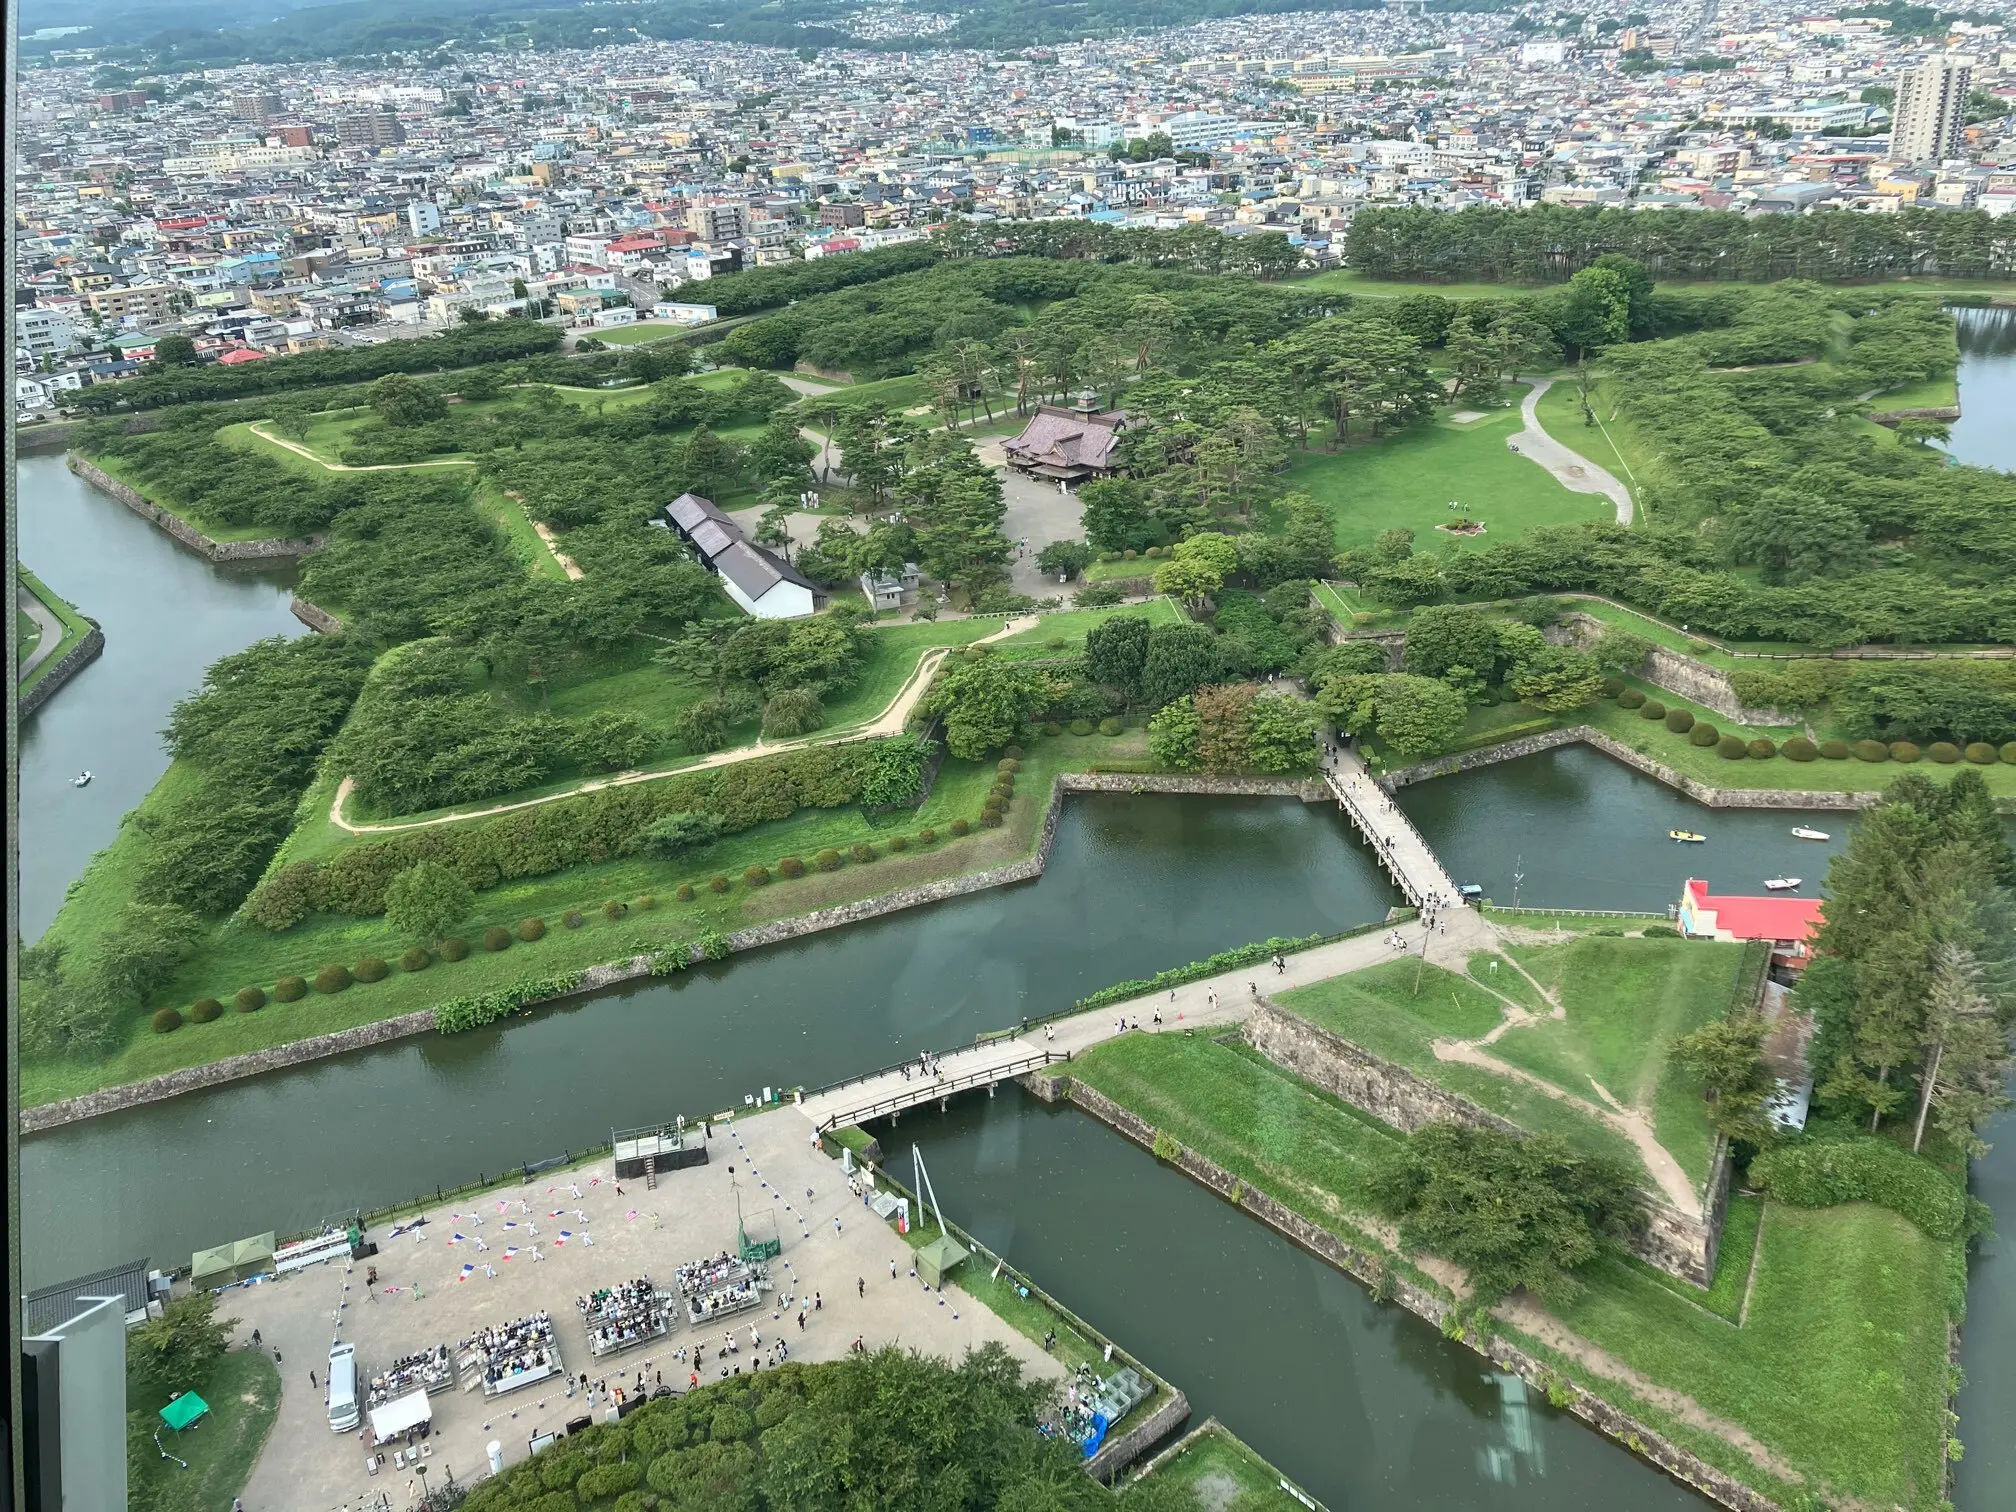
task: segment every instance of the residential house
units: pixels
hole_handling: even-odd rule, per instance
[[[669,524],[694,551],[702,563],[720,577],[725,592],[746,612],[760,619],[784,619],[810,616],[825,604],[827,595],[787,563],[746,538],[740,526],[705,498],[685,492],[664,508]]]

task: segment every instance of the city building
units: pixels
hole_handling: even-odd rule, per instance
[[[1902,75],[1898,82],[1891,137],[1891,159],[1901,164],[1943,161],[1958,156],[1973,76],[1972,59],[1949,54],[1938,55]]]

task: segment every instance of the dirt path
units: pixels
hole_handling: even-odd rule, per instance
[[[1596,1374],[1619,1383],[1650,1404],[1695,1429],[1715,1435],[1743,1450],[1762,1470],[1793,1484],[1805,1484],[1803,1474],[1740,1425],[1711,1413],[1689,1395],[1659,1384],[1574,1332],[1549,1313],[1522,1295],[1499,1305],[1493,1315],[1573,1360]]]
[[[557,536],[544,522],[532,521],[533,529],[570,580],[579,581],[585,576],[583,570],[573,558],[560,549]]]
[[[1521,405],[1524,428],[1509,440],[1520,453],[1544,468],[1565,487],[1575,492],[1604,494],[1614,502],[1617,524],[1630,527],[1634,516],[1633,498],[1624,484],[1612,474],[1555,439],[1542,426],[1537,415],[1538,402],[1556,380],[1542,377],[1518,380],[1531,386]]]
[[[472,467],[477,464],[472,460],[464,458],[439,459],[403,464],[381,464],[354,466],[327,461],[303,445],[280,438],[263,429],[260,422],[253,422],[247,427],[251,433],[268,442],[312,462],[326,470],[334,472],[366,472],[431,467]]]
[[[929,648],[890,703],[868,724],[773,744],[758,740],[750,745],[716,753],[690,764],[650,771],[633,771],[581,783],[558,793],[430,818],[382,823],[357,823],[347,820],[343,811],[354,788],[353,778],[344,776],[334,796],[329,813],[330,823],[351,834],[391,833],[444,825],[525,809],[600,790],[731,765],[762,756],[779,754],[841,739],[879,738],[901,733],[939,665],[955,646]],[[1034,627],[1040,622],[1035,615],[1006,621],[1001,629],[970,644],[985,645]]]

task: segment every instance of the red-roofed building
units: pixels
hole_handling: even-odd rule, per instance
[[[217,359],[220,365],[236,366],[265,359],[268,354],[248,347],[239,347],[221,354]]]
[[[1706,881],[1691,878],[1685,883],[1678,916],[1679,927],[1687,937],[1728,941],[1766,940],[1774,943],[1773,964],[1795,971],[1802,969],[1809,955],[1808,941],[1821,924],[1821,902],[1817,899],[1788,896],[1739,897],[1711,895]]]

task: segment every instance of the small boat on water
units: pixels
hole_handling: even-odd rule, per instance
[[[81,788],[86,786],[92,781],[94,773],[86,769],[71,781],[72,787]]]
[[[1828,841],[1831,837],[1829,833],[1802,826],[1796,826],[1791,829],[1791,834],[1796,838],[1815,841]]]
[[[1705,843],[1706,838],[1704,834],[1677,829],[1669,830],[1669,838],[1677,842],[1686,843]]]
[[[1794,877],[1790,878],[1781,877],[1773,879],[1767,879],[1763,884],[1768,890],[1775,891],[1795,890],[1800,887],[1802,879]]]

